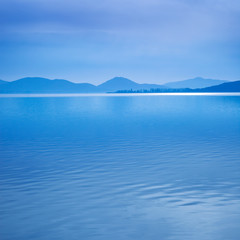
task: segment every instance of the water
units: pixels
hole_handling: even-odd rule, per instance
[[[12,97],[0,98],[0,240],[7,240],[66,240],[104,240],[108,239],[123,240],[216,240],[240,240],[240,96],[92,96],[52,97]]]

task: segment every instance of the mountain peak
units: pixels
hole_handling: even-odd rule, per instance
[[[135,82],[129,79],[122,77],[115,77],[111,79],[106,81],[106,82],[103,83],[98,86],[108,83],[112,82],[111,83],[111,84],[114,83],[120,83],[121,81],[121,85],[123,83],[135,83]]]

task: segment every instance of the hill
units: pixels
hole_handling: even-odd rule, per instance
[[[8,82],[0,79],[0,85],[3,84],[8,83]]]
[[[148,90],[152,88],[163,88],[161,89],[167,88],[166,86],[154,84],[140,84],[126,78],[120,77],[116,77],[114,78],[109,80],[97,86],[100,91],[107,92],[114,92],[120,90],[137,90],[146,89]]]
[[[167,87],[166,85],[150,84],[140,84],[133,81],[129,79],[121,77],[116,77],[105,82],[97,86],[87,83],[75,83],[65,80],[61,79],[57,79],[51,80],[46,78],[32,77],[27,77],[11,82],[7,82],[0,79],[0,93],[26,93],[24,94],[33,93],[95,93],[118,92],[240,92],[240,81],[230,82],[224,82],[224,83],[209,87],[193,89],[190,89],[190,87],[174,88]],[[207,82],[210,83],[209,79],[199,80],[203,78],[196,78],[191,80],[187,80],[180,82],[185,84],[194,81],[199,83],[199,81]],[[217,83],[222,80],[211,80],[211,82]],[[191,86],[192,88],[198,86],[193,84]]]
[[[200,78],[202,77],[198,77],[196,78],[180,81],[174,82],[170,82],[163,85],[169,88],[173,88],[177,89],[182,88],[190,88],[192,89],[203,88],[218,85],[226,82],[228,81],[222,80],[210,79]]]
[[[0,93],[85,93],[98,92],[97,88],[93,85],[88,83],[74,83],[66,80],[58,79],[52,80],[44,78],[34,77],[30,77],[26,78],[23,78],[15,81],[0,85]]]
[[[239,81],[229,82],[228,82],[214,86],[205,88],[192,89],[188,88],[169,88],[167,89],[153,88],[149,90],[145,89],[139,90],[119,90],[115,92],[118,93],[197,93],[202,92],[202,93],[226,92],[240,92],[240,79]]]
[[[137,90],[141,89],[162,88],[166,88],[165,86],[154,84],[139,84],[131,80],[121,77],[117,77],[109,80],[97,86],[87,83],[75,83],[65,80],[59,79],[51,80],[46,78],[32,77],[23,78],[12,82],[6,82],[0,85],[0,93],[100,93],[113,92],[124,89],[131,90],[129,89]]]
[[[240,79],[239,81],[229,82],[225,83],[215,86],[205,88],[201,89],[198,89],[199,92],[240,92]]]

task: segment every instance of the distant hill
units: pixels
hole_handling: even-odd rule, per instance
[[[229,82],[225,83],[215,86],[199,89],[198,90],[198,91],[203,92],[240,92],[240,79],[239,81]]]
[[[209,93],[214,92],[240,92],[240,79],[239,81],[229,82],[224,83],[219,85],[214,86],[205,88],[192,89],[188,88],[171,88],[164,89],[156,88],[152,88],[149,90],[145,89],[139,90],[119,90],[115,92],[118,93],[195,93],[206,92],[204,93],[211,92]]]
[[[0,85],[0,93],[87,93],[98,92],[97,88],[93,85],[88,83],[75,83],[65,80],[58,79],[52,80],[44,78],[33,77],[29,77],[27,78],[23,78],[15,81]]]
[[[173,88],[177,89],[182,88],[189,88],[193,89],[202,88],[208,87],[221,84],[226,82],[228,81],[222,80],[210,79],[200,78],[202,77],[197,77],[197,78],[180,81],[174,82],[170,82],[163,85],[169,88]]]
[[[109,80],[97,86],[100,91],[107,92],[114,92],[120,90],[138,90],[143,89],[160,88],[167,88],[166,86],[154,84],[139,84],[133,81],[126,78],[120,77],[116,77],[114,78]]]
[[[59,79],[51,80],[46,78],[32,77],[24,78],[11,82],[5,82],[5,84],[0,84],[0,93],[97,93],[114,92],[118,90],[125,89],[129,90],[131,89],[136,90],[141,89],[162,88],[166,88],[165,86],[154,84],[139,84],[135,82],[125,78],[119,77],[114,78],[103,83],[97,86],[87,83],[75,83],[65,80]]]
[[[136,87],[138,84],[133,81],[126,78],[120,77],[116,77],[114,78],[109,80],[99,85],[98,84],[98,89],[99,89],[105,92],[105,91],[109,92],[110,91],[115,91],[121,89],[130,89]]]
[[[3,84],[8,83],[8,82],[0,79],[0,85]]]
[[[97,86],[87,83],[74,83],[66,80],[60,79],[51,80],[46,78],[32,77],[27,77],[15,81],[9,82],[4,81],[0,79],[0,93],[26,93],[24,94],[33,93],[95,93],[118,92],[240,92],[240,81],[232,82],[226,82],[222,84],[214,86],[203,88],[199,87],[195,89],[190,89],[190,87],[175,88],[171,88],[165,84],[166,85],[150,84],[140,84],[126,78],[120,77],[116,77],[105,82]],[[195,79],[183,81],[178,83],[185,83],[196,82],[201,85],[198,81],[203,82],[210,84],[210,79],[199,80],[203,78],[195,78]],[[211,80],[212,84],[216,83],[223,82],[221,80]],[[191,87],[194,88],[198,85],[196,84],[192,84]]]

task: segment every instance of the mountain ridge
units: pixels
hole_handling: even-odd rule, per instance
[[[129,79],[121,77],[116,77],[109,80],[103,83],[98,85],[94,85],[89,83],[74,83],[67,80],[61,79],[55,79],[51,80],[47,78],[35,77],[25,77],[27,78],[22,78],[14,81],[5,83],[0,85],[0,93],[96,93],[113,92],[122,89],[130,89],[137,90],[141,89],[160,88],[166,88],[165,86],[156,84],[140,84],[133,81]]]
[[[201,92],[240,92],[240,80],[231,82],[223,83],[219,85],[208,87],[201,89],[197,89]]]
[[[223,80],[211,79],[199,77],[196,77],[196,78],[184,80],[171,82],[164,84],[166,86],[170,88],[176,88],[174,89],[183,88],[189,88],[193,89],[209,87],[221,84],[229,81]]]
[[[226,91],[223,89],[229,89],[229,91],[235,91],[232,86],[238,89],[238,83],[231,85],[224,85],[219,88],[218,85],[232,83],[234,82],[227,82],[224,80],[216,80],[210,79],[210,80],[218,83],[224,81],[224,83],[218,84],[211,88],[212,86],[205,88],[190,89],[189,87],[181,88],[171,88],[167,86],[167,84],[162,85],[156,84],[141,83],[137,83],[129,79],[122,77],[116,77],[102,83],[98,85],[94,85],[89,83],[76,83],[63,79],[52,79],[37,77],[26,77],[10,82],[0,80],[0,93],[26,93],[24,94],[33,93],[102,93],[122,91],[125,92],[130,91],[142,91],[140,90],[149,91],[152,89],[158,89],[161,91],[197,91],[214,91]],[[178,81],[180,82],[203,81],[206,83],[209,79],[204,79],[199,77],[197,78],[182,81]]]
[[[8,82],[0,79],[0,85],[3,84],[8,83]]]
[[[214,86],[203,88],[193,89],[187,88],[163,89],[155,88],[157,89],[152,89],[148,90],[144,89],[140,91],[126,90],[120,90],[114,93],[212,93],[231,92],[235,92],[240,93],[240,80],[238,80],[236,81],[228,82],[224,83]]]
[[[18,80],[10,82],[9,83],[0,85],[0,93],[83,93],[87,93],[94,92],[95,88],[95,86],[91,84],[87,83],[82,83],[76,84],[67,80],[59,79],[49,80],[51,79],[36,77],[28,77],[26,78],[18,79]]]

